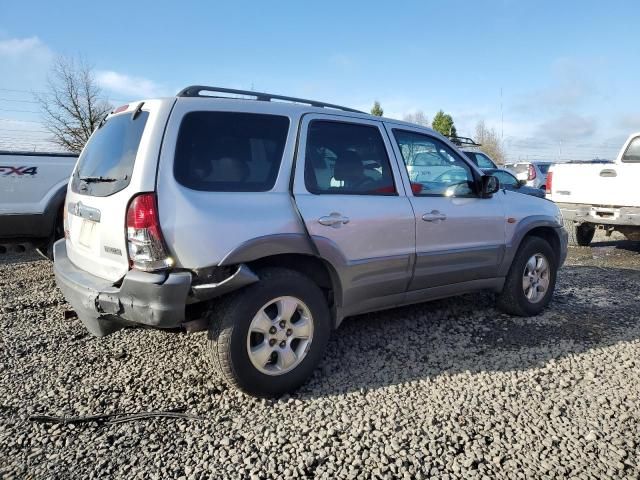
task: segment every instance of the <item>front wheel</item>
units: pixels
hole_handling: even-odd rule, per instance
[[[556,257],[549,243],[538,237],[526,237],[523,241],[513,260],[502,291],[498,297],[498,307],[507,313],[520,316],[531,316],[539,314],[549,303],[552,297],[555,287],[557,272],[557,262]]]
[[[330,335],[330,315],[326,300],[321,289],[309,278],[295,271],[277,268],[259,271],[260,281],[224,298],[218,304],[213,304],[208,313],[210,324],[209,344],[215,373],[229,384],[250,394],[263,397],[278,396],[296,389],[306,381],[322,358]]]

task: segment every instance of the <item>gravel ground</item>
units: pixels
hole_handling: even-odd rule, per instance
[[[348,319],[333,336],[325,360],[307,385],[294,395],[271,401],[255,399],[227,389],[209,375],[204,355],[205,333],[189,335],[131,328],[99,340],[88,335],[78,320],[63,320],[66,303],[55,286],[50,265],[32,254],[0,255],[0,477],[5,478],[445,478],[639,478],[640,463],[640,246],[629,242],[600,242],[589,248],[572,248],[566,265],[560,272],[555,300],[545,314],[535,318],[515,318],[495,311],[490,294],[477,294]],[[157,418],[119,424],[49,425],[28,420],[31,414],[82,415],[163,410],[181,407],[202,419]]]

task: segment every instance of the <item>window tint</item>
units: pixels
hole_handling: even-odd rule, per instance
[[[640,162],[640,137],[635,137],[629,144],[622,158],[622,162]]]
[[[484,169],[489,169],[496,168],[496,165],[492,162],[490,158],[485,155],[485,154],[477,152],[472,153],[475,157],[475,162],[474,162],[479,168]]]
[[[529,164],[527,163],[519,163],[521,164],[516,164],[512,166],[512,169],[518,174],[524,173],[528,173],[529,168]]]
[[[305,183],[308,191],[315,194],[395,195],[396,191],[393,180],[393,176],[385,146],[378,128],[373,126],[331,121],[314,120],[309,123],[305,159]]]
[[[431,136],[402,130],[393,130],[394,136],[403,157],[411,182],[420,184],[422,188],[420,195],[443,196],[470,196],[474,194],[474,178],[471,169],[467,163],[445,144]],[[422,158],[430,158],[429,162],[421,162]]]
[[[537,164],[537,166],[542,174],[546,175],[551,165],[552,164]]]
[[[140,141],[149,115],[147,111],[143,111],[133,120],[131,113],[116,115],[107,120],[103,125],[94,132],[79,158],[78,166],[74,173],[71,184],[72,191],[95,196],[108,196],[125,188],[130,181]]]
[[[179,130],[174,163],[174,175],[178,182],[185,186],[196,190],[209,191],[228,191],[246,192],[268,191],[274,187],[282,158],[289,125],[289,118],[281,116],[230,112],[192,112],[185,115]]]
[[[512,175],[508,173],[503,171],[498,170],[496,171],[490,172],[490,174],[497,177],[499,181],[501,186],[509,186],[513,187],[518,184],[518,180]]]

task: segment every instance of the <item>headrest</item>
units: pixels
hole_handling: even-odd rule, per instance
[[[364,169],[361,158],[356,152],[347,150],[342,152],[336,159],[334,167],[334,172],[333,176],[335,180],[342,181],[348,181],[360,179],[364,176]]]

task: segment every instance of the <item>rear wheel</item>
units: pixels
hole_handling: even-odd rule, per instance
[[[306,381],[322,358],[330,335],[330,314],[323,292],[311,279],[297,272],[285,269],[271,268],[258,272],[260,281],[226,297],[220,302],[212,305],[208,313],[210,324],[210,351],[215,374],[231,385],[253,395],[265,397],[277,396],[296,389]]]
[[[571,221],[565,220],[564,225],[567,232],[569,245],[578,246],[589,246],[595,235],[595,228],[593,225],[585,224],[578,225]]]
[[[36,246],[36,250],[44,257],[48,259],[53,261],[53,246],[56,241],[64,237],[63,212],[61,208],[56,218],[54,225],[53,231],[51,235],[45,242],[40,244],[41,245]]]
[[[505,282],[502,292],[498,295],[498,307],[507,313],[522,316],[533,316],[541,312],[549,303],[552,297],[555,286],[557,273],[557,262],[556,257],[550,245],[544,239],[537,237],[525,237],[513,261]]]

